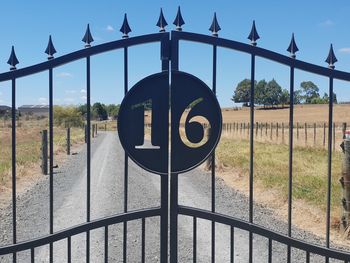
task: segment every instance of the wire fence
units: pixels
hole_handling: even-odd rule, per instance
[[[328,123],[301,123],[297,122],[293,126],[294,146],[302,146],[311,147],[326,148],[328,144]],[[289,144],[289,123],[269,122],[256,122],[253,128],[254,130],[254,138],[256,141],[280,144]],[[251,128],[249,123],[243,122],[234,122],[232,123],[223,123],[222,136],[243,139],[249,139],[250,130]],[[333,122],[332,129],[332,150],[341,150],[340,145],[342,142],[344,137],[345,131],[348,127],[346,122],[339,123]]]

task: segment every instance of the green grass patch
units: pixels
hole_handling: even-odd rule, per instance
[[[327,189],[328,182],[327,175],[328,164],[327,160],[328,156],[327,150],[319,148],[293,147],[293,199],[300,199],[318,207],[324,210],[326,209]],[[265,189],[277,189],[280,193],[282,198],[288,198],[288,180],[289,149],[288,145],[254,142],[254,180],[258,180]],[[244,140],[222,138],[216,152],[220,162],[227,166],[237,169],[248,178],[249,172],[249,140]],[[333,153],[332,164],[332,194],[331,201],[332,209],[340,208],[341,192],[341,187],[339,180],[341,175],[342,153],[338,151]]]

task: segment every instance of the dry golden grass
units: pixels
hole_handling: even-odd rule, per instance
[[[326,229],[327,179],[327,150],[321,148],[307,147],[294,147],[293,162],[293,186],[292,190],[293,198],[293,224],[301,228],[312,232],[324,238]],[[288,145],[282,144],[274,144],[256,141],[254,149],[254,200],[267,206],[275,211],[282,219],[287,220],[288,216],[288,185],[289,175],[288,171],[289,159],[289,150]],[[216,154],[218,167],[217,176],[223,178],[227,184],[234,188],[239,190],[249,196],[249,140],[241,138],[228,137],[224,135],[221,140],[216,150]],[[332,229],[331,234],[332,241],[344,245],[350,245],[350,241],[345,241],[339,231],[340,222],[342,207],[341,201],[342,195],[342,189],[339,180],[342,175],[341,170],[343,154],[339,151],[333,154],[332,163],[331,198],[331,225]]]
[[[40,151],[41,143],[41,136],[40,132],[45,129],[48,129],[48,123],[46,118],[41,120],[19,120],[19,125],[16,129],[16,178],[20,180],[25,177],[29,177],[33,175],[33,169],[37,172],[39,167],[41,150]],[[11,126],[8,124],[0,128],[0,142],[1,146],[0,171],[0,190],[8,188],[11,186],[12,171],[12,139]],[[66,150],[66,129],[63,127],[54,127],[54,155],[57,156]],[[78,128],[71,128],[71,144],[81,144],[84,140],[84,133],[82,129]]]
[[[323,104],[321,105],[295,105],[294,110],[294,121],[304,123],[304,122],[311,123],[323,123],[328,121],[328,104]],[[255,121],[260,122],[283,122],[287,123],[289,120],[289,108],[279,109],[267,109],[257,108],[255,111]],[[250,111],[249,107],[243,107],[242,109],[236,110],[225,108],[227,109],[222,109],[223,121],[224,123],[241,122],[248,122],[250,117]],[[333,121],[341,123],[342,122],[350,122],[350,104],[334,104],[334,116]]]

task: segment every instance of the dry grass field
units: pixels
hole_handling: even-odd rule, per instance
[[[315,105],[309,104],[311,105],[295,105],[294,110],[294,122],[306,123],[323,123],[328,121],[328,104]],[[269,109],[257,108],[255,111],[255,121],[260,122],[283,122],[287,123],[289,120],[289,108],[279,109]],[[237,110],[226,108],[222,109],[223,121],[224,123],[243,122],[249,122],[250,111],[249,107],[244,107],[241,109]],[[341,123],[344,122],[350,122],[350,104],[335,104],[333,111],[333,121]]]
[[[40,163],[41,131],[48,128],[48,123],[47,119],[37,120],[24,120],[20,119],[16,128],[16,168],[17,172],[16,177],[19,182],[19,187],[31,180],[33,180],[40,175]],[[1,124],[0,131],[0,143],[1,147],[0,170],[0,192],[4,192],[7,189],[11,188],[11,181],[12,175],[11,171],[12,159],[12,143],[11,138],[12,132],[10,121]],[[54,126],[54,156],[56,164],[65,152],[66,146],[66,129],[60,126],[58,127]],[[74,146],[84,142],[84,131],[80,128],[71,128],[71,144]]]

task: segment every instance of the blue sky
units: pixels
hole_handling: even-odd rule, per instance
[[[131,36],[157,32],[156,24],[161,6],[169,25],[166,30],[174,29],[172,23],[180,4],[185,22],[184,30],[204,34],[211,34],[208,30],[215,10],[222,30],[218,33],[222,37],[248,43],[247,37],[254,19],[261,38],[257,45],[287,55],[286,51],[293,31],[299,48],[296,58],[327,67],[324,61],[327,56],[330,43],[333,43],[338,62],[335,68],[346,71],[350,70],[350,30],[349,1],[239,1],[134,1],[96,1],[68,0],[54,1],[14,0],[2,2],[0,14],[0,73],[10,69],[6,62],[13,44],[20,62],[18,69],[47,60],[45,50],[50,33],[58,53],[54,56],[59,56],[83,48],[82,38],[87,23],[90,23],[92,33],[95,39],[95,45],[121,38],[120,28],[124,12],[128,14],[129,23],[132,29]],[[92,101],[100,101],[104,103],[120,103],[123,95],[123,57],[120,50],[92,57]],[[235,87],[240,80],[250,76],[250,59],[248,55],[236,52],[218,49],[218,99],[223,107],[232,106],[231,98]],[[80,104],[85,102],[85,88],[84,61],[79,61],[55,69],[54,75],[55,79],[54,96],[56,104]],[[201,44],[183,43],[180,48],[180,69],[192,73],[211,85],[211,48]],[[159,45],[152,44],[147,46],[131,48],[129,52],[130,87],[144,77],[160,70]],[[47,72],[18,80],[17,104],[46,104],[48,95],[48,76]],[[257,58],[256,78],[269,80],[275,78],[283,87],[288,88],[288,68]],[[319,86],[322,94],[327,90],[327,79],[296,71],[296,88],[302,80],[312,80]],[[349,83],[336,81],[335,90],[339,100],[350,100]],[[0,83],[0,104],[10,104],[10,83]]]

